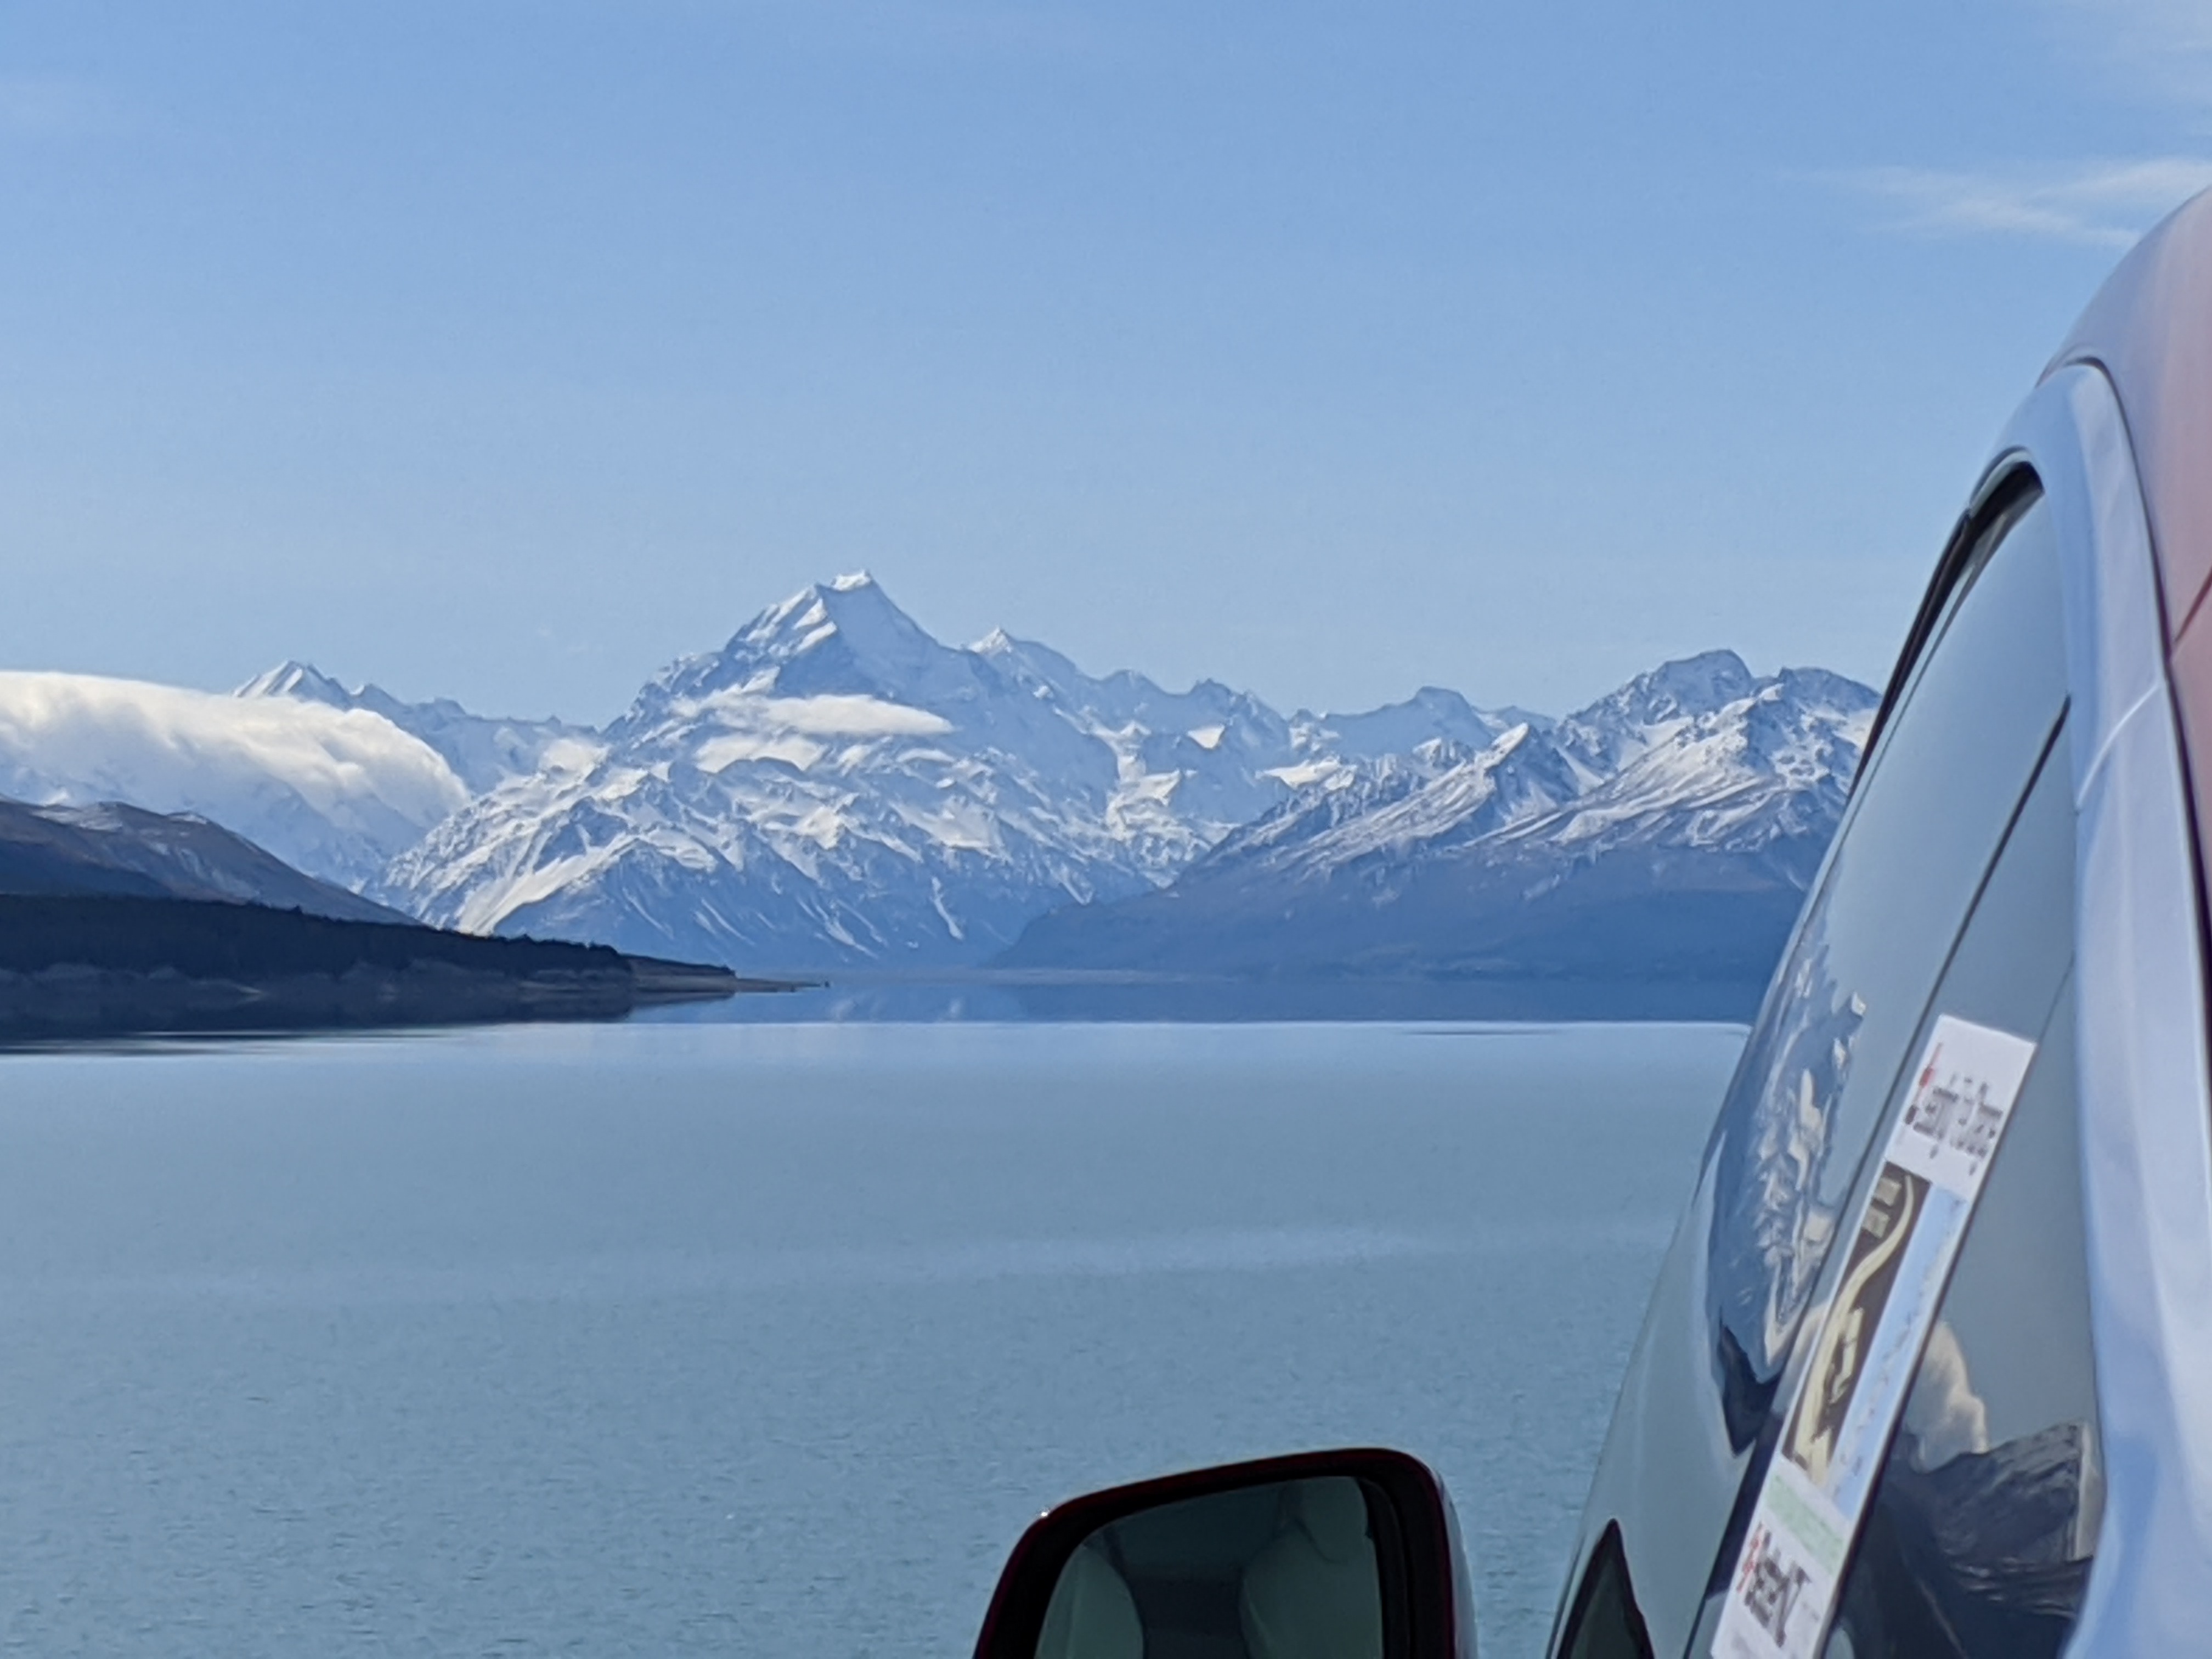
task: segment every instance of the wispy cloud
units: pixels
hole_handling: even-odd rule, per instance
[[[2054,11],[2081,46],[2123,75],[2133,88],[2202,104],[2212,104],[2212,6],[2201,0],[2041,0],[2045,10]]]
[[[1886,228],[1905,233],[1951,236],[2005,235],[2109,247],[2125,247],[2164,214],[2200,190],[2212,186],[2212,158],[2173,155],[2084,165],[2062,169],[1966,171],[1909,167],[1875,167],[1830,175],[1833,182],[1888,203],[1895,211]]]

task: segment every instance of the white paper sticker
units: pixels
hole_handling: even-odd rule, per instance
[[[1712,1650],[1726,1659],[1813,1659],[1830,1621],[1844,1565],[1904,1404],[1961,1238],[2036,1048],[2028,1040],[1947,1016],[1939,1017],[1868,1196],[1804,1377],[1793,1401],[1729,1583]]]

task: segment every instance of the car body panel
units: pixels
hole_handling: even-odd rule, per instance
[[[2014,423],[2014,438],[2037,462],[2062,525],[2071,681],[2081,738],[2075,745],[2079,1032],[2086,1226],[2106,1474],[2105,1530],[2072,1651],[2085,1655],[2188,1650],[2212,1627],[2212,1093],[2205,1065],[2205,994],[2194,842],[2145,511],[2120,404],[2101,369],[2075,364],[2050,377]]]
[[[2212,580],[2212,192],[2187,203],[2139,242],[2104,283],[2053,360],[2049,374],[2084,364],[2101,368],[2113,389],[2139,476],[2146,525],[2158,563],[2166,638],[2176,641],[2192,621]]]

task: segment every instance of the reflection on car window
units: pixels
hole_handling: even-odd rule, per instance
[[[1731,1445],[1748,1449],[1766,1420],[1785,1360],[1838,1227],[1838,1214],[1952,945],[2064,705],[2066,689],[2056,545],[2046,508],[2033,501],[1989,532],[1993,547],[1963,586],[1870,759],[1824,879],[1751,1038],[1716,1126],[1705,1175],[1712,1188],[1705,1284],[1717,1384]]]
[[[2081,1215],[2069,998],[2060,1006],[1999,1155],[1918,1370],[1903,1422],[1893,1443],[1845,1583],[1830,1655],[1856,1659],[1881,1656],[2056,1656],[2078,1614],[2102,1513],[2102,1487]]]
[[[1352,1476],[1324,1476],[1194,1498],[1149,1510],[1104,1527],[1076,1550],[1054,1587],[1037,1650],[1038,1659],[1144,1659],[1177,1655],[1207,1659],[1383,1659],[1403,1644],[1391,1642],[1366,1487]]]
[[[2062,750],[2039,779],[1936,1000],[1940,1008],[2040,1035],[2038,1053],[1964,1241],[1848,1569],[1829,1653],[1839,1659],[1884,1656],[2055,1656],[2078,1613],[2103,1505],[2081,1207],[2073,1000],[2060,980],[2071,959],[2073,815]]]

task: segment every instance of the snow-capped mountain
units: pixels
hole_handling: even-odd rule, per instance
[[[1524,720],[1479,751],[1441,742],[1377,762],[1344,763],[1202,856],[1163,891],[1039,919],[1003,959],[1008,965],[1120,967],[1249,975],[1408,972],[1558,977],[1680,975],[1753,988],[1763,980],[1838,820],[1878,698],[1864,686],[1820,671],[1788,671],[1762,680],[1729,653],[1666,665],[1545,731]]]
[[[194,813],[220,824],[313,876],[356,890],[379,876],[393,858],[468,800],[470,790],[439,753],[378,713],[286,696],[246,700],[137,681],[66,673],[0,672],[0,794],[41,805],[89,806],[116,800],[160,813]]]
[[[982,960],[1011,942],[1032,918],[1053,908],[1143,891],[1165,880],[1230,828],[1287,796],[1290,787],[1269,773],[1297,758],[1289,724],[1254,699],[1209,684],[1174,695],[1132,673],[1092,680],[1053,651],[995,634],[970,649],[945,647],[918,626],[868,577],[859,574],[805,590],[754,619],[718,651],[680,660],[645,685],[630,708],[592,742],[556,745],[541,768],[482,794],[393,865],[377,894],[428,919],[471,928],[593,938],[640,951],[792,967]]]
[[[410,703],[370,683],[353,690],[308,665],[289,660],[237,687],[233,696],[246,700],[290,699],[343,710],[363,710],[385,719],[438,753],[471,794],[482,793],[514,777],[538,772],[557,744],[596,737],[589,728],[572,726],[555,719],[530,720],[474,715],[451,698]]]
[[[1185,693],[1171,693],[1128,670],[1091,679],[1056,651],[995,631],[972,648],[1042,707],[1112,757],[1115,777],[1107,817],[1114,834],[1128,839],[1149,878],[1164,880],[1232,829],[1273,806],[1290,793],[1285,775],[1304,753],[1291,725],[1259,699],[1208,679]]]
[[[1363,713],[1341,715],[1316,715],[1302,710],[1292,720],[1300,746],[1309,754],[1371,761],[1409,754],[1426,743],[1440,740],[1469,749],[1485,749],[1517,725],[1528,724],[1547,730],[1552,722],[1517,708],[1488,712],[1476,708],[1457,691],[1425,686],[1405,701]]]
[[[1651,747],[1681,730],[1685,723],[1711,714],[1755,694],[1760,684],[1735,652],[1718,650],[1671,662],[1634,678],[1601,699],[1560,721],[1555,735],[1559,746],[1596,777],[1613,774]]]

